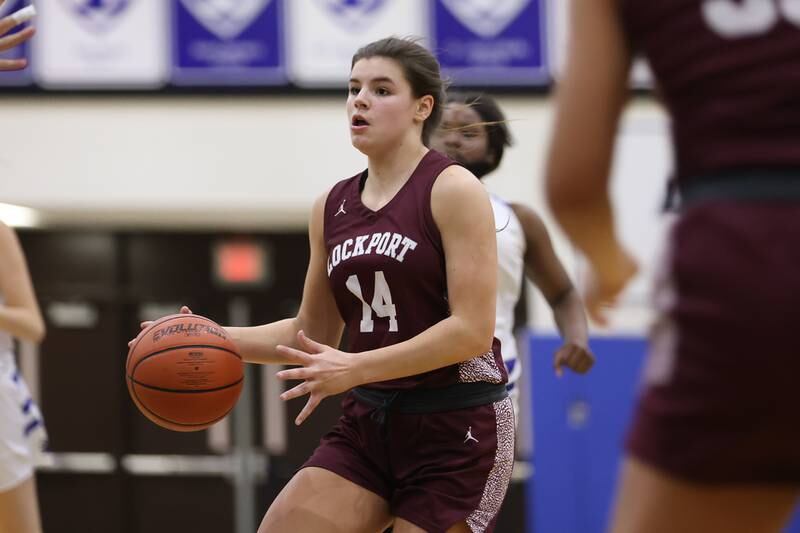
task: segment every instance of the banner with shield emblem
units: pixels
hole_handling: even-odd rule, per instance
[[[343,88],[347,80],[353,53],[366,43],[389,36],[416,37],[436,54],[453,86],[532,87],[549,85],[558,64],[559,25],[547,22],[566,9],[561,0],[8,0],[0,8],[0,16],[33,2],[40,13],[33,23],[38,33],[28,44],[7,52],[11,58],[29,54],[31,68],[0,77],[0,85],[26,84],[62,90],[105,89],[157,90],[166,87],[283,87],[287,90]]]
[[[452,77],[454,84],[487,86],[534,85],[545,83],[548,79],[546,59],[546,19],[543,0],[434,0],[431,4],[431,42],[445,73]]]
[[[347,83],[352,55],[361,46],[378,39],[392,35],[403,36],[426,36],[426,5],[428,0],[290,0],[287,4],[287,61],[292,81],[301,86],[320,87],[344,87]]]
[[[19,86],[30,85],[32,80],[29,68],[24,70],[4,72],[0,79],[0,85],[7,86]],[[23,43],[23,44],[0,53],[0,59],[18,59],[30,56],[29,51],[30,43]],[[30,4],[29,0],[6,0],[0,7],[0,19]],[[21,25],[5,35],[10,36],[28,25]]]
[[[171,0],[173,5],[173,83],[181,85],[273,85],[286,83],[281,25],[283,0]]]
[[[35,80],[45,87],[69,88],[100,87],[145,88],[161,87],[167,80],[169,51],[168,44],[168,4],[163,0],[48,0],[35,3],[39,14],[36,20],[37,36],[32,40],[33,56],[32,66]]]

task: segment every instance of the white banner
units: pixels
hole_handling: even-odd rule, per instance
[[[358,48],[372,41],[391,36],[410,37],[427,37],[429,9],[427,0],[291,0],[287,5],[287,50],[290,78],[300,86],[331,87],[344,87],[347,82],[352,56]]]
[[[37,35],[33,42],[33,71],[36,82],[46,87],[63,88],[83,88],[92,87],[141,88],[162,86],[167,79],[170,49],[168,30],[169,3],[164,0],[56,0],[40,0],[37,4],[39,15],[36,22]]]

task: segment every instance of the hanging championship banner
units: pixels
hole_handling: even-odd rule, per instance
[[[3,72],[0,76],[0,85],[7,86],[17,86],[28,85],[32,83],[32,77],[30,71],[30,67],[22,70]],[[30,44],[27,42],[13,48],[0,53],[0,59],[12,59],[29,58],[29,50]],[[30,4],[29,0],[6,0],[5,4],[0,5],[0,19],[14,13]],[[5,37],[10,36],[31,24],[36,25],[35,17],[31,23],[21,24],[3,36]]]
[[[512,85],[545,84],[548,79],[546,59],[546,19],[542,0],[435,0],[432,5],[432,47],[436,52],[445,73],[452,78],[455,85],[505,86]]]
[[[33,59],[32,63],[35,80],[44,87],[65,88],[149,88],[162,86],[166,80],[169,54],[167,37],[169,6],[164,0],[48,0],[38,3],[37,34],[32,40]]]
[[[389,36],[415,36],[424,37],[426,33],[426,0],[291,0],[287,5],[287,52],[291,81],[304,86],[344,88],[347,82],[352,56],[362,45]]]
[[[173,82],[177,84],[194,85],[266,85],[283,84],[286,80],[281,35],[283,0],[173,0]]]

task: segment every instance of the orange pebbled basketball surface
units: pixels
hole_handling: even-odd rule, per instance
[[[163,317],[142,331],[131,346],[126,363],[126,382],[133,401],[145,416],[160,426],[177,431],[194,431],[204,429],[221,419],[235,406],[243,385],[243,364],[235,344],[230,339],[224,328],[207,318],[191,314],[179,314]]]

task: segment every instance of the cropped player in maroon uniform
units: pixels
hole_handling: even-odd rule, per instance
[[[352,145],[368,156],[367,169],[337,184],[314,203],[309,228],[311,250],[302,302],[296,318],[250,328],[228,328],[246,361],[299,365],[277,375],[302,382],[283,394],[282,399],[310,396],[295,423],[301,424],[325,397],[346,391],[342,418],[272,504],[260,527],[259,532],[377,532],[393,524],[394,533],[491,531],[512,472],[514,440],[513,410],[505,388],[507,377],[497,341],[493,341],[497,260],[494,221],[487,193],[472,173],[426,146],[442,115],[443,85],[437,61],[426,49],[411,41],[391,37],[362,47],[353,58],[347,103]],[[336,350],[346,326],[348,344],[345,351]]]
[[[671,119],[676,181],[683,208],[670,236],[664,278],[657,284],[656,303],[661,316],[653,330],[644,386],[631,429],[613,521],[614,532],[746,532],[779,531],[789,516],[800,492],[800,426],[797,422],[797,377],[800,372],[795,333],[800,317],[797,302],[800,286],[800,10],[797,1],[777,0],[575,0],[567,72],[559,87],[556,127],[547,170],[548,201],[570,239],[586,256],[594,273],[586,304],[594,317],[603,320],[602,305],[612,302],[635,272],[635,264],[616,239],[607,189],[615,129],[626,97],[631,56],[640,51],[648,59]]]

